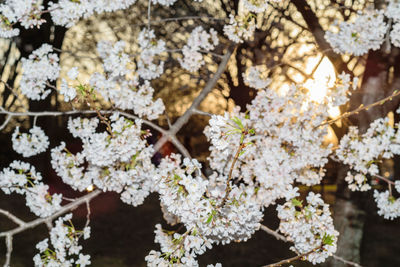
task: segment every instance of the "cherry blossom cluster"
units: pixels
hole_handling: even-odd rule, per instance
[[[108,41],[100,41],[97,45],[97,50],[99,54],[103,61],[103,67],[109,78],[112,79],[119,76],[125,76],[129,70],[127,65],[130,61],[129,57],[125,52],[124,54],[124,49],[126,45],[124,41],[119,41],[114,44]]]
[[[182,161],[180,155],[173,155],[162,160],[158,168],[157,178],[156,182],[161,202],[166,212],[168,217],[175,216],[189,230],[183,235],[176,233],[172,236],[156,231],[156,241],[161,244],[161,253],[152,251],[147,258],[149,265],[170,260],[182,262],[189,266],[198,266],[194,256],[204,253],[206,248],[211,248],[213,243],[227,244],[234,240],[239,241],[248,239],[259,227],[259,222],[262,218],[262,207],[255,202],[253,190],[242,186],[238,186],[228,183],[226,177],[220,180],[211,178],[207,180],[202,177],[200,171],[201,165],[195,160],[190,160],[186,158]],[[178,245],[180,250],[176,249]]]
[[[351,81],[347,75],[343,74],[321,104],[310,100],[309,93],[305,88],[293,86],[286,92],[278,92],[271,89],[259,90],[255,98],[248,107],[248,113],[240,113],[236,111],[231,114],[213,116],[209,122],[209,126],[205,129],[205,133],[211,144],[210,166],[222,175],[228,176],[231,168],[230,163],[239,143],[244,143],[244,149],[232,172],[233,179],[243,181],[249,186],[257,188],[256,199],[265,206],[274,204],[277,199],[282,198],[290,199],[296,196],[298,190],[292,186],[295,181],[308,185],[318,184],[325,173],[323,167],[332,148],[324,143],[324,137],[327,132],[326,127],[319,127],[328,117],[328,106],[335,106],[335,104],[341,104],[348,99],[348,90],[351,86]],[[260,87],[265,80],[260,81],[259,74],[247,76],[247,83]],[[242,136],[243,132],[252,133]]]
[[[41,19],[42,10],[44,9],[42,5],[37,1],[33,0],[5,0],[0,6],[0,38],[10,38],[18,35],[20,30],[12,27],[17,23],[19,23],[26,29],[34,27],[39,27],[45,20]]]
[[[70,85],[64,77],[61,82],[60,89],[60,94],[64,96],[64,101],[67,102],[72,101],[77,96],[77,92],[75,87]],[[79,74],[78,68],[76,67],[74,67],[70,69],[67,74],[68,78],[72,80],[76,80]]]
[[[269,0],[244,0],[243,2],[243,6],[250,12],[259,13],[263,12],[267,9]]]
[[[226,24],[223,29],[226,36],[232,41],[236,43],[241,43],[245,40],[247,40],[251,38],[256,28],[256,26],[255,17],[250,13],[246,15],[235,16],[231,14],[230,15],[230,20],[229,24]]]
[[[40,173],[36,172],[35,168],[28,163],[17,161],[13,161],[10,166],[4,169],[0,173],[0,187],[4,193],[8,194],[13,193],[17,193],[25,196],[26,200],[26,204],[35,215],[42,217],[50,216],[61,208],[62,196],[61,194],[49,194],[49,186],[44,184],[42,181],[42,177]]]
[[[260,65],[258,66],[252,66],[248,69],[247,74],[243,72],[243,78],[245,83],[249,86],[256,89],[263,89],[267,87],[271,82],[271,81],[268,77],[268,73],[264,65]]]
[[[353,91],[357,89],[358,81],[358,77],[353,77],[355,78],[351,79],[350,75],[343,72],[343,73],[339,74],[337,79],[332,87],[330,87],[326,94],[328,100],[326,104],[330,107],[338,107],[342,105],[347,103],[352,92]]]
[[[212,27],[208,33],[200,26],[194,29],[191,33],[188,39],[187,44],[183,47],[182,51],[183,55],[183,59],[179,58],[178,60],[183,68],[189,71],[194,72],[198,70],[201,66],[205,64],[203,57],[201,53],[201,50],[211,51],[217,46],[219,42],[218,38],[217,33]]]
[[[54,23],[61,26],[70,27],[74,25],[79,19],[83,18],[87,18],[91,16],[96,13],[99,14],[106,12],[111,12],[122,9],[125,9],[136,2],[136,0],[111,1],[107,0],[81,0],[77,1],[65,0],[59,0],[57,3],[49,2],[48,10],[50,10],[51,17]]]
[[[46,88],[46,83],[55,81],[58,78],[60,69],[59,64],[59,59],[56,53],[52,53],[53,49],[51,45],[43,44],[41,47],[32,52],[28,59],[23,58],[21,61],[22,63],[22,75],[21,79],[20,84],[21,93],[27,97],[32,100],[43,100],[50,94],[51,90]]]
[[[206,250],[206,248],[211,248],[211,244],[203,239],[195,229],[188,231],[183,234],[180,234],[173,231],[166,231],[162,229],[160,224],[157,223],[155,233],[155,242],[160,244],[161,252],[158,252],[154,250],[150,251],[149,255],[144,259],[147,261],[147,265],[151,267],[162,266],[176,266],[180,267],[187,266],[191,266],[195,267],[199,266],[196,260],[196,255],[202,255]]]
[[[301,200],[293,199],[287,202],[283,205],[278,205],[277,210],[280,221],[279,231],[286,235],[288,240],[293,242],[295,244],[290,248],[299,255],[306,254],[305,258],[314,264],[324,262],[326,258],[332,255],[336,252],[337,244],[337,238],[339,234],[334,228],[330,210],[328,205],[323,202],[320,195],[310,192],[307,197],[307,205],[303,205]]]
[[[29,134],[27,133],[20,133],[19,128],[17,126],[12,136],[12,142],[13,148],[17,153],[21,154],[25,157],[33,156],[46,151],[49,145],[49,141],[43,130],[39,126],[34,126],[29,130]]]
[[[339,30],[338,32],[327,31],[325,35],[326,40],[330,43],[335,52],[352,54],[356,56],[362,55],[368,52],[370,49],[375,50],[379,49],[383,42],[387,29],[387,25],[384,20],[384,11],[371,10],[363,14],[359,13],[354,22],[341,22],[340,24],[336,25]]]
[[[87,18],[96,13],[98,14],[106,12],[110,12],[127,8],[136,2],[136,0],[111,0],[81,0],[77,1],[73,0],[60,0],[56,2],[49,1],[47,8],[43,5],[43,1],[29,0],[6,0],[0,6],[0,38],[10,38],[19,35],[19,29],[13,27],[18,23],[25,28],[39,27],[46,21],[41,17],[43,13],[49,12],[51,15],[52,21],[57,25],[68,27],[72,26],[82,18]]]
[[[349,165],[351,169],[348,173],[345,179],[349,184],[349,188],[354,191],[358,190],[365,191],[372,189],[368,181],[368,177],[372,177],[379,174],[379,167],[378,163],[383,159],[389,159],[400,153],[400,132],[394,128],[398,128],[398,124],[394,127],[390,125],[388,118],[382,118],[374,121],[365,133],[360,135],[357,127],[353,126],[349,127],[349,132],[344,136],[342,138],[336,153],[337,158],[342,162]]]
[[[396,198],[391,195],[391,194],[392,193],[387,190],[383,192],[380,192],[376,190],[374,192],[374,197],[377,204],[378,210],[378,214],[382,216],[386,219],[388,219],[392,220],[396,218],[400,217],[400,198]],[[396,181],[396,185],[395,187],[397,192],[400,193],[400,181]]]
[[[90,255],[81,254],[82,247],[78,242],[80,238],[87,239],[90,237],[90,227],[88,226],[84,227],[83,230],[77,230],[72,223],[72,215],[71,213],[59,218],[55,221],[55,225],[50,232],[50,240],[51,248],[49,245],[49,239],[47,238],[38,243],[36,247],[40,252],[33,257],[35,267],[56,267],[61,266],[70,267],[75,266],[84,267],[91,264]]]
[[[400,3],[397,1],[387,1],[389,2],[385,10],[368,10],[364,13],[359,12],[353,22],[343,22],[339,23],[335,22],[336,32],[330,31],[326,32],[325,37],[327,41],[331,44],[335,52],[351,54],[358,56],[365,54],[371,49],[376,50],[380,48],[385,39],[390,40],[393,45],[400,48]],[[390,23],[386,23],[385,17],[389,19]],[[385,38],[386,33],[390,34]]]
[[[141,204],[150,192],[153,184],[152,180],[155,172],[151,159],[153,150],[151,146],[147,146],[147,141],[143,138],[149,133],[141,130],[141,120],[132,121],[120,116],[116,112],[110,119],[108,131],[102,132],[96,132],[99,122],[97,118],[91,119],[83,118],[69,119],[68,127],[73,136],[80,138],[83,144],[83,151],[73,154],[68,151],[64,143],[57,147],[52,149],[51,154],[52,159],[51,162],[54,169],[64,182],[76,190],[83,191],[88,187],[93,185],[104,191],[113,191],[121,193],[121,199],[125,202],[135,206]]]
[[[159,77],[164,71],[164,62],[160,60],[156,61],[156,57],[166,51],[165,44],[164,40],[158,40],[155,35],[153,30],[143,29],[140,33],[138,37],[138,43],[141,49],[140,53],[140,57],[138,61],[138,67],[137,72],[140,77],[146,80],[151,80]]]
[[[145,116],[149,119],[155,119],[164,112],[165,107],[161,99],[153,100],[153,96],[154,90],[151,86],[149,80],[159,77],[163,72],[163,65],[160,61],[158,65],[154,61],[154,57],[165,50],[165,43],[162,41],[154,42],[154,32],[143,30],[139,35],[142,52],[138,61],[138,68],[135,74],[135,70],[129,67],[132,63],[128,55],[124,51],[125,43],[120,41],[113,45],[108,42],[100,42],[98,45],[98,51],[100,56],[104,61],[103,65],[106,75],[98,73],[94,73],[89,80],[89,84],[95,91],[99,92],[106,101],[111,101],[116,107],[126,110],[133,110],[137,115],[141,117]],[[146,81],[139,84],[138,75]],[[133,76],[135,78],[128,78]]]

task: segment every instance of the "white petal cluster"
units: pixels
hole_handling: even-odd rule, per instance
[[[334,84],[327,92],[328,102],[327,104],[332,107],[338,107],[348,102],[350,96],[353,90],[356,90],[358,83],[358,78],[354,77],[352,81],[350,75],[343,72],[342,73],[338,75],[338,79],[336,80]]]
[[[323,202],[320,195],[310,192],[307,197],[307,205],[304,205],[299,201],[295,199],[287,202],[283,205],[278,205],[277,210],[280,221],[279,231],[285,235],[289,241],[293,241],[294,245],[291,249],[300,255],[314,251],[304,258],[314,264],[324,262],[326,258],[332,255],[336,252],[337,244],[337,238],[339,234],[334,228],[330,210],[328,205]]]
[[[212,27],[209,32],[209,33],[200,26],[194,29],[191,33],[188,39],[187,43],[182,50],[183,54],[183,58],[179,58],[178,60],[182,67],[187,70],[193,72],[197,71],[202,66],[205,64],[203,57],[200,50],[210,51],[214,49],[218,45],[219,41],[218,38],[217,33]]]
[[[92,120],[77,118],[69,121],[68,125],[69,129],[73,135],[80,138],[83,144],[83,149],[80,153],[73,154],[66,150],[64,143],[53,149],[51,155],[52,159],[51,163],[56,172],[66,184],[68,184],[75,189],[81,191],[92,185],[97,187],[104,191],[114,191],[120,193],[122,200],[135,206],[141,204],[152,189],[152,185],[154,173],[154,166],[151,162],[152,152],[152,147],[146,145],[141,128],[141,121],[137,120],[134,122],[118,116],[114,115],[111,119],[109,132],[95,132],[98,122],[97,118]]]
[[[35,215],[42,217],[47,217],[58,211],[61,208],[62,194],[55,194],[51,195],[48,191],[49,187],[43,183],[41,174],[36,171],[34,167],[27,163],[17,161],[13,161],[10,166],[4,169],[0,173],[0,187],[4,193],[9,194],[14,192],[25,196],[26,200],[26,204]]]
[[[269,0],[244,0],[243,3],[244,7],[250,12],[259,13],[266,11],[266,8],[267,10]]]
[[[385,13],[385,15],[389,18],[393,19],[395,21],[399,22],[400,20],[400,1],[396,0],[389,0],[388,3]]]
[[[400,21],[393,25],[392,30],[390,33],[390,38],[393,45],[397,47],[400,47]]]
[[[33,257],[35,267],[55,267],[59,266],[68,267],[77,266],[84,267],[91,264],[90,255],[81,254],[82,246],[77,243],[82,236],[85,240],[90,237],[90,227],[86,227],[82,230],[75,229],[71,222],[72,216],[71,213],[57,219],[54,226],[50,232],[50,243],[52,247],[49,247],[49,239],[47,238],[38,243],[36,247],[40,252]]]
[[[202,237],[207,239],[210,243],[220,243],[227,244],[234,240],[247,240],[259,227],[259,222],[262,218],[261,206],[255,202],[253,188],[249,189],[241,186],[232,186],[228,196],[224,199],[226,193],[227,177],[223,178],[220,183],[210,183],[199,175],[199,164],[195,161],[184,160],[182,170],[180,156],[174,154],[171,158],[163,159],[158,169],[158,190],[162,204],[166,207],[167,211],[177,216],[187,229],[196,229]],[[206,191],[210,192],[215,191],[219,191],[220,193],[206,194]]]
[[[232,41],[236,43],[241,43],[245,40],[247,40],[251,38],[256,28],[255,20],[254,17],[250,16],[245,17],[243,16],[239,16],[235,17],[234,15],[230,14],[230,22],[224,26],[224,34]]]
[[[246,85],[256,89],[263,89],[267,87],[270,83],[271,81],[268,77],[266,73],[267,72],[265,67],[261,65],[257,66],[253,66],[248,69],[247,74],[243,73],[243,79]]]
[[[153,96],[154,90],[148,81],[146,81],[141,85],[135,80],[126,80],[119,82],[109,79],[98,73],[95,73],[90,80],[90,85],[100,93],[105,100],[113,102],[117,108],[125,110],[129,109],[134,111],[134,113],[141,117],[146,117],[151,120],[156,119],[164,112],[165,107],[161,99],[153,100]]]
[[[204,253],[207,248],[211,248],[213,243],[219,243],[226,244],[232,241],[246,241],[259,227],[259,223],[262,218],[262,207],[255,201],[253,189],[230,184],[231,189],[227,192],[226,187],[228,183],[227,177],[223,177],[219,182],[202,179],[200,171],[201,165],[195,160],[185,158],[182,163],[180,156],[174,154],[162,160],[158,168],[156,183],[162,205],[167,212],[179,218],[179,222],[183,223],[188,230],[183,234],[176,233],[172,235],[165,233],[157,225],[156,236],[156,242],[160,243],[162,253],[153,251],[146,257],[149,266],[161,266],[167,262],[176,262],[182,264],[176,266],[198,266],[196,256]]]
[[[297,195],[297,189],[292,186],[295,181],[308,185],[318,184],[325,173],[323,168],[332,149],[324,144],[324,137],[327,132],[325,127],[317,127],[328,118],[327,106],[310,100],[308,92],[298,87],[293,86],[285,93],[280,94],[271,89],[260,90],[248,109],[248,114],[235,112],[221,116],[213,116],[205,130],[205,135],[211,143],[209,160],[210,167],[222,175],[228,176],[230,171],[232,158],[235,154],[241,139],[241,130],[235,129],[239,120],[245,129],[252,129],[254,134],[247,134],[243,141],[246,146],[232,172],[233,179],[242,180],[250,187],[257,191],[256,198],[259,203],[266,206],[274,204],[276,200],[282,198],[291,199]],[[333,93],[324,100],[330,103],[337,94]]]
[[[387,25],[384,20],[384,14],[382,11],[372,10],[373,11],[368,11],[364,14],[358,14],[358,15],[354,22],[342,22],[338,25],[339,31],[335,33],[331,31],[326,32],[325,38],[331,45],[335,52],[340,53],[345,53],[359,56],[367,53],[370,49],[375,50],[379,49],[384,40],[387,29]]]
[[[349,165],[351,169],[348,173],[346,179],[349,184],[349,188],[354,191],[358,190],[363,191],[369,190],[371,188],[368,182],[367,176],[379,175],[379,167],[377,163],[381,159],[389,159],[395,154],[400,154],[400,132],[390,125],[388,118],[382,118],[374,121],[365,133],[360,135],[357,127],[351,126],[348,133],[341,139],[338,149],[336,151],[337,158],[342,162]]]
[[[60,0],[56,3],[50,1],[48,9],[52,11],[51,12],[52,19],[54,23],[61,26],[70,27],[74,25],[79,19],[83,18],[87,18],[91,16],[96,13],[100,14],[104,12],[111,12],[127,8],[136,2],[136,0],[81,0],[77,1],[65,0]]]
[[[170,6],[174,4],[177,0],[152,0],[152,3],[155,4],[159,4],[165,6]]]
[[[130,61],[127,54],[123,52],[126,45],[124,41],[119,41],[114,44],[110,42],[106,41],[102,41],[98,43],[97,48],[99,54],[103,61],[103,68],[110,78],[114,78],[120,76],[125,76],[128,72],[127,66]]]
[[[391,197],[389,191],[385,191],[380,193],[376,190],[374,192],[374,197],[377,204],[378,210],[378,214],[382,216],[386,219],[388,219],[392,220],[396,218],[400,217],[400,198],[395,199],[392,195]],[[400,192],[398,189],[396,191]]]
[[[157,224],[155,232],[155,242],[160,244],[162,253],[152,250],[145,259],[147,262],[147,266],[151,267],[166,266],[170,266],[170,262],[174,262],[173,266],[181,266],[179,267],[190,266],[197,267],[199,265],[196,259],[196,255],[200,255],[204,253],[207,248],[211,248],[211,244],[204,241],[204,240],[195,229],[182,234],[174,233],[169,233],[161,228],[161,224]]]
[[[29,131],[29,133],[20,133],[18,125],[12,136],[12,142],[13,148],[17,153],[21,154],[25,157],[33,156],[46,151],[49,145],[49,141],[43,130],[37,126],[32,127]]]
[[[33,0],[7,0],[0,4],[0,38],[8,38],[16,36],[19,34],[19,30],[12,27],[12,24],[20,23],[20,25],[27,29],[35,27],[39,27],[45,20],[41,18],[41,13],[44,8],[39,1]]]
[[[164,71],[164,62],[159,60],[159,62],[155,61],[155,57],[166,51],[165,44],[164,40],[157,40],[153,30],[148,31],[147,29],[143,29],[140,33],[138,37],[138,43],[140,46],[141,51],[140,53],[140,57],[138,61],[138,67],[137,72],[140,77],[146,80],[151,80],[156,78],[160,76]]]
[[[39,100],[44,99],[50,94],[51,90],[46,88],[46,83],[49,81],[54,81],[58,78],[60,69],[59,64],[59,59],[57,54],[51,52],[53,52],[52,46],[48,44],[44,44],[39,48],[31,53],[28,59],[23,58],[21,61],[22,63],[22,77],[20,83],[20,87],[22,94],[26,95],[29,99],[34,100]]]

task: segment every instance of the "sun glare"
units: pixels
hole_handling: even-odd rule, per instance
[[[331,62],[325,57],[320,63],[313,75],[313,79],[309,79],[303,84],[310,92],[311,99],[317,101],[321,101],[326,94],[329,87],[333,86],[336,79],[336,76],[334,68]],[[313,68],[318,64],[319,58],[313,58],[309,60],[309,61],[306,67],[307,74],[308,73],[312,72]],[[338,107],[329,109],[329,115],[332,117],[336,117],[340,115],[340,111]]]

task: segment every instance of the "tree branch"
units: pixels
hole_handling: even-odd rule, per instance
[[[192,104],[178,120],[174,124],[158,141],[153,148],[157,151],[169,140],[188,122],[190,118],[195,112],[197,108],[205,98],[212,90],[221,76],[225,69],[232,54],[236,47],[236,44],[231,44],[228,49],[227,53],[223,57],[221,62],[216,72],[212,78],[208,82],[197,97],[194,100]]]

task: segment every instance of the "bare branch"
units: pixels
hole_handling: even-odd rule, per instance
[[[6,258],[5,262],[3,266],[6,267],[10,267],[11,254],[13,249],[13,243],[12,245],[13,237],[11,234],[8,234],[6,237],[6,248],[7,246]]]
[[[214,76],[210,79],[206,85],[200,93],[194,100],[192,104],[186,111],[174,124],[168,131],[168,132],[158,140],[154,147],[157,152],[172,136],[173,136],[188,122],[190,118],[194,113],[197,108],[205,98],[212,90],[221,76],[225,69],[232,54],[236,47],[236,43],[229,46],[227,53],[224,56]]]
[[[87,202],[99,195],[102,192],[99,190],[95,190],[90,193],[79,198],[75,201],[68,204],[64,206],[58,211],[52,215],[48,217],[44,218],[39,218],[34,220],[30,222],[28,222],[18,227],[8,231],[0,233],[0,237],[6,237],[10,235],[14,235],[24,231],[35,227],[41,224],[46,223],[46,221],[52,220],[66,213],[75,209],[82,204]]]
[[[277,240],[280,240],[285,242],[289,242],[286,238],[286,237],[278,233],[278,232],[271,229],[264,225],[261,225],[260,228],[262,230],[269,234],[274,236]]]
[[[365,106],[362,104],[356,109],[352,111],[348,112],[346,112],[336,118],[325,122],[315,127],[316,128],[323,126],[332,124],[341,119],[346,118],[352,115],[357,114],[362,111],[365,110],[367,110],[376,106],[381,105],[388,101],[392,101],[392,99],[400,95],[400,91],[394,91],[391,95],[375,102],[366,106]]]
[[[332,257],[336,260],[340,261],[348,265],[354,266],[357,267],[363,267],[357,263],[350,261],[344,259],[336,255],[332,255]]]
[[[9,212],[5,210],[1,209],[0,210],[0,214],[3,214],[4,215],[17,224],[21,226],[25,224],[25,222]]]

